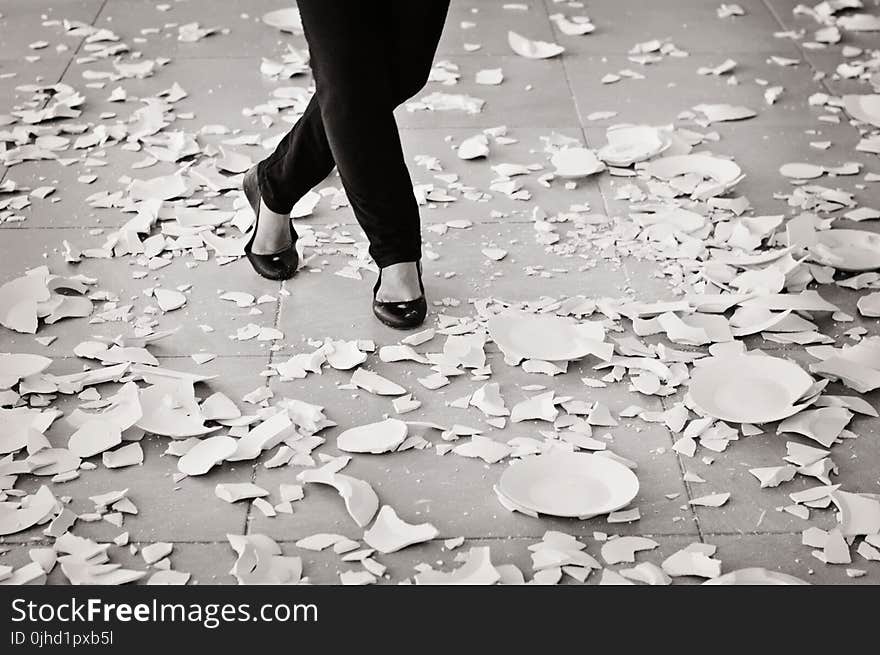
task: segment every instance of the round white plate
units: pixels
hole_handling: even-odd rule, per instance
[[[757,567],[752,567],[733,571],[717,578],[711,579],[702,584],[707,585],[771,585],[775,586],[786,585],[809,585],[810,583],[790,575]]]
[[[880,268],[880,235],[865,230],[845,229],[833,229],[816,232],[818,242],[832,253],[833,257],[825,259],[820,252],[813,250],[812,255],[814,260],[821,264],[825,264],[844,271],[866,271]]]
[[[517,504],[542,514],[571,518],[585,518],[610,513],[628,505],[639,491],[639,484],[636,475],[626,466],[608,458],[586,453],[551,451],[513,464],[502,474],[498,486],[501,493]]]
[[[814,383],[813,378],[796,364],[780,358],[754,355],[732,355],[707,360],[705,364],[696,366],[692,374],[689,391],[692,399],[705,413],[717,419],[738,423],[765,423],[780,420],[792,415],[801,409],[796,404]]]
[[[578,359],[594,352],[598,342],[604,340],[604,330],[598,325],[591,323],[578,323],[572,319],[549,314],[533,314],[516,310],[508,310],[489,318],[488,323],[489,336],[509,358],[534,359],[548,361],[565,361]]]

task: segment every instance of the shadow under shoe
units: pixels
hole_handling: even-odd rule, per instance
[[[374,315],[384,324],[395,329],[410,329],[420,326],[425,320],[427,313],[427,305],[423,283],[421,263],[417,263],[421,296],[413,300],[396,302],[392,301],[380,301],[375,298],[381,285],[381,267],[378,278],[373,290],[373,299],[372,306]]]
[[[245,195],[255,214],[255,221],[252,234],[250,239],[244,248],[245,255],[256,272],[263,277],[272,280],[283,280],[290,279],[296,273],[299,262],[299,258],[295,245],[295,239],[291,233],[291,244],[283,250],[272,254],[257,254],[252,252],[252,246],[256,236],[260,215],[261,196],[258,182],[256,165],[245,173],[242,186]]]

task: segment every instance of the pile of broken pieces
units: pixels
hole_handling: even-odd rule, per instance
[[[167,438],[166,456],[177,458],[174,486],[237,462],[298,471],[275,491],[250,483],[216,483],[213,504],[246,502],[267,519],[293,514],[312,484],[333,487],[362,538],[319,532],[295,542],[300,551],[330,551],[338,558],[340,583],[497,584],[584,582],[596,571],[600,584],[661,584],[702,579],[711,584],[803,584],[799,578],[757,567],[725,571],[713,544],[691,543],[656,564],[636,558],[661,546],[654,538],[592,532],[601,561],[577,537],[552,529],[530,547],[532,572],[492,561],[491,547],[477,546],[456,553],[451,571],[420,563],[412,574],[392,576],[381,557],[441,538],[442,526],[407,522],[365,481],[344,472],[351,460],[408,451],[482,460],[492,473],[485,499],[538,521],[548,515],[577,521],[605,515],[608,524],[638,524],[638,462],[614,452],[610,430],[624,420],[660,424],[674,434],[673,452],[711,464],[714,455],[774,432],[786,441],[786,456],[772,465],[746,469],[760,488],[778,488],[801,475],[817,485],[789,494],[790,503],[775,509],[805,520],[834,509],[835,528],[806,527],[801,540],[817,561],[859,578],[880,559],[880,494],[837,480],[834,446],[858,437],[858,428],[879,415],[863,395],[880,388],[880,338],[856,327],[835,338],[822,330],[854,319],[821,295],[824,284],[862,291],[857,306],[862,317],[880,317],[880,280],[880,237],[869,231],[834,227],[840,218],[855,222],[880,218],[880,210],[857,205],[853,194],[816,181],[862,174],[861,164],[787,164],[778,172],[791,188],[780,196],[798,215],[754,216],[748,199],[734,191],[745,175],[714,132],[699,131],[719,122],[749,120],[760,112],[747,107],[703,103],[680,113],[681,126],[615,125],[607,129],[607,144],[595,150],[559,133],[545,136],[544,162],[498,162],[489,190],[467,186],[431,155],[416,159],[439,183],[415,185],[421,205],[488,200],[496,193],[528,203],[527,177],[563,194],[593,175],[623,178],[616,197],[629,203],[627,216],[597,215],[582,200],[555,216],[534,207],[535,246],[561,257],[632,257],[653,261],[670,283],[670,300],[647,302],[624,298],[473,299],[473,310],[454,317],[444,310],[459,304],[443,299],[434,325],[391,344],[326,337],[263,373],[282,382],[308,379],[331,369],[351,376],[339,389],[389,398],[395,415],[362,425],[344,425],[330,442],[341,454],[326,453],[324,433],[344,417],[302,398],[276,398],[267,385],[243,397],[244,406],[211,387],[212,377],[162,367],[150,345],[175,338],[174,312],[186,306],[192,286],[146,288],[146,309],[125,303],[86,275],[62,276],[41,264],[0,286],[0,330],[28,335],[45,348],[55,339],[38,333],[58,321],[120,322],[129,332],[115,339],[83,341],[72,354],[87,364],[80,373],[58,375],[51,358],[31,352],[0,355],[0,536],[30,534],[42,543],[28,550],[30,563],[16,568],[0,563],[0,584],[42,584],[57,567],[70,584],[187,584],[191,574],[172,568],[173,543],[131,544],[125,525],[150,498],[129,497],[128,487],[91,496],[86,512],[63,485],[101,466],[121,471],[144,464],[143,436]],[[174,126],[192,118],[174,107],[187,93],[176,83],[134,110],[126,120],[77,123],[88,95],[65,84],[29,87],[34,99],[0,118],[3,161],[12,173],[0,186],[0,222],[25,221],[28,205],[58,192],[52,186],[29,190],[13,182],[16,163],[46,159],[68,166],[87,156],[96,167],[113,147],[144,153],[134,171],[165,162],[179,166],[174,175],[122,179],[122,190],[100,190],[86,200],[90,206],[134,214],[127,223],[90,247],[62,244],[67,263],[118,258],[133,264],[135,280],[156,274],[180,256],[190,265],[225,265],[240,259],[253,218],[237,188],[253,160],[235,148],[273,145],[275,139],[207,124],[196,134]],[[364,245],[343,233],[302,223],[318,206],[335,211],[348,205],[343,190],[328,186],[308,194],[295,208],[305,271],[321,272],[320,258],[345,259],[336,275],[360,279],[362,270],[375,270]],[[861,133],[858,151],[880,155],[880,55],[848,52],[845,74],[875,88],[873,92],[837,97],[821,92],[807,99],[827,120],[847,118]],[[85,40],[85,61],[112,60],[114,72],[87,75],[89,92],[117,83],[108,100],[126,105],[125,80],[155,76],[169,61],[139,57],[111,30],[66,21],[54,26]],[[229,534],[228,541],[237,558],[231,573],[240,584],[307,584],[309,558],[289,555],[265,534]],[[878,29],[858,0],[834,0],[798,10],[816,18],[815,45],[834,44],[848,31]],[[417,397],[457,383],[458,378],[483,384],[448,405],[472,413],[481,427],[404,419],[423,405]],[[278,86],[266,103],[245,111],[265,128],[294,121],[308,101],[310,89]],[[460,160],[491,160],[517,138],[504,126],[485,130],[456,146]],[[483,111],[482,98],[434,91],[407,105],[408,111]],[[308,73],[308,54],[290,47],[282,59],[262,62],[262,75],[280,81]],[[514,392],[492,381],[493,365],[549,377],[547,383],[519,386],[526,399],[507,405]],[[631,61],[643,67],[688,54],[669,42],[653,41],[634,45]],[[565,47],[509,33],[511,51],[530,60],[564,56]],[[616,414],[602,402],[588,400],[592,388],[625,387],[634,402]],[[369,368],[373,361],[416,368],[418,387],[408,389]],[[277,298],[227,290],[217,300],[253,314]],[[556,15],[552,19],[567,38],[588,38],[595,28],[588,17]],[[78,525],[102,520],[121,530],[111,544],[75,535]],[[583,397],[556,395],[552,378],[593,370],[583,378]],[[229,336],[275,343],[285,336],[275,328],[250,324]],[[806,366],[757,348],[758,340],[804,349]],[[689,500],[684,508],[722,508],[736,498],[717,490]],[[289,32],[301,31],[295,9],[264,16],[265,24]],[[223,37],[221,29],[175,25],[181,42]],[[140,554],[145,567],[129,569],[110,558],[112,546]],[[459,83],[458,66],[440,61],[431,79],[447,86]],[[479,71],[477,84],[504,84],[502,69]],[[56,421],[63,425],[67,443],[53,445],[44,434]],[[490,264],[504,260],[508,251],[490,244],[480,250]],[[533,427],[534,435],[505,438],[504,429],[519,423]],[[721,5],[718,20],[734,20],[745,12],[738,5]],[[436,233],[471,227],[459,219],[429,228]],[[641,74],[621,70],[602,79],[608,85]],[[735,61],[696,74],[732,75]],[[447,553],[464,546],[463,536],[441,540]],[[768,112],[785,89],[772,87],[765,94]],[[640,406],[647,397],[664,399],[662,411]],[[79,406],[65,414],[55,403],[76,398]],[[208,363],[214,354],[193,354],[196,365]],[[880,174],[865,172],[864,184],[877,184]],[[689,472],[684,480],[693,486],[705,481]],[[831,394],[830,382],[852,391]]]

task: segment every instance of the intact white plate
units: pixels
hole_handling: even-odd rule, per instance
[[[283,31],[297,34],[303,31],[299,10],[293,7],[271,11],[263,15],[262,19],[265,24]]]
[[[604,341],[604,329],[597,324],[588,322],[579,323],[571,319],[550,314],[533,314],[517,310],[507,310],[488,319],[488,329],[490,336],[509,359],[534,359],[548,361],[566,361],[580,358],[592,353],[604,359],[606,349],[609,357],[611,353]]]
[[[816,232],[818,243],[831,252],[832,257],[827,258],[820,252],[814,249],[811,253],[815,261],[845,271],[866,271],[880,268],[880,235],[865,230],[845,229],[834,229]]]
[[[718,419],[738,423],[767,423],[787,418],[804,407],[796,405],[815,382],[813,378],[796,364],[786,360],[769,356],[747,355],[732,355],[708,359],[704,364],[696,366],[691,376],[690,389],[691,398],[705,413]]]
[[[639,483],[635,474],[624,465],[608,458],[586,453],[552,451],[514,463],[502,474],[498,486],[502,494],[517,504],[541,514],[572,518],[585,518],[610,513],[628,505],[639,491]]]
[[[799,578],[786,574],[757,567],[734,570],[733,571],[713,579],[708,580],[703,583],[705,585],[771,585],[775,586],[786,585],[808,585],[811,584]]]

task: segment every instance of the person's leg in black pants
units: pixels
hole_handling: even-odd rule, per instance
[[[448,0],[385,0],[353,3],[336,0],[300,0],[298,4],[310,53],[317,91],[299,121],[279,144],[274,153],[259,165],[260,190],[267,209],[285,215],[307,191],[322,181],[336,165],[355,215],[370,241],[370,254],[380,268],[421,259],[421,242],[418,210],[393,113],[394,108],[419,91],[427,80],[448,7]]]

